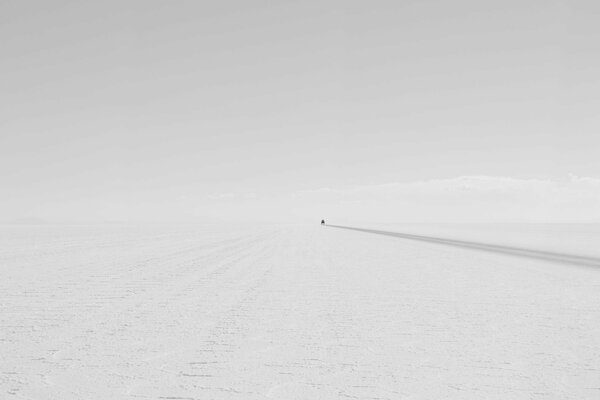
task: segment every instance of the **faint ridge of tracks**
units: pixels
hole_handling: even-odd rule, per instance
[[[587,267],[600,268],[600,258],[578,255],[523,248],[485,243],[467,241],[427,236],[361,228],[328,224],[327,227],[351,230],[395,237],[404,239],[415,240],[439,244],[485,251],[510,255],[537,259],[557,263],[578,265]]]

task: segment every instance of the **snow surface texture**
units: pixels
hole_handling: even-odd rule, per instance
[[[539,399],[600,399],[600,270],[316,225],[312,227],[250,227],[0,226],[0,398],[31,399]]]

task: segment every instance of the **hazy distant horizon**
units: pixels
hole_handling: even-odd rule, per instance
[[[155,210],[155,218],[148,217],[152,209],[147,207],[141,214],[124,207],[120,214],[112,215],[106,212],[102,218],[71,215],[32,215],[0,219],[4,223],[116,223],[255,222],[278,223],[309,222],[325,218],[342,223],[362,222],[369,223],[600,223],[600,179],[571,176],[565,181],[537,180],[522,180],[504,177],[460,177],[452,179],[340,188],[322,188],[314,190],[294,192],[280,197],[262,198],[256,195],[250,197],[232,193],[222,194],[203,199],[205,203],[193,204],[197,199],[182,198],[175,200],[173,204],[165,203]],[[267,206],[272,214],[270,218],[259,212]],[[102,203],[89,203],[89,207],[95,205],[102,209]],[[181,204],[184,211],[174,209]],[[185,214],[188,209],[196,212]]]
[[[327,218],[343,221],[453,222],[600,222],[600,138],[598,52],[600,4],[590,1],[467,1],[391,2],[328,1],[314,2],[176,2],[111,0],[102,2],[2,2],[0,12],[0,221],[37,218],[50,221],[238,221],[305,222]]]

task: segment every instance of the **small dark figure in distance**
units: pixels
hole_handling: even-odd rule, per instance
[[[325,225],[325,220],[321,220],[321,225]]]

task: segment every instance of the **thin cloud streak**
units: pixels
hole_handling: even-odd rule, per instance
[[[525,179],[497,176],[462,176],[454,178],[340,188],[322,188],[311,191],[297,192],[293,197],[300,203],[306,204],[306,208],[297,212],[309,211],[317,203],[324,207],[333,217],[349,221],[356,218],[361,220],[411,222],[600,222],[600,179],[591,177],[581,177],[570,174],[567,180],[533,179]]]

